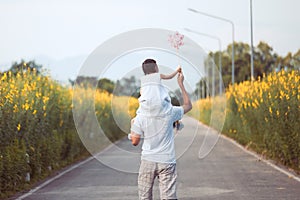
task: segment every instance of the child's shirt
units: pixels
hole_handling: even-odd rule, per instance
[[[161,116],[167,113],[171,108],[171,100],[168,94],[167,90],[161,82],[160,74],[158,73],[154,73],[152,74],[146,75],[141,78],[141,95],[139,99],[140,106],[137,112],[137,114],[139,114],[147,116]]]

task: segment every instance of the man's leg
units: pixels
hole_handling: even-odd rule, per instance
[[[167,200],[173,199],[173,200],[177,199],[176,190],[176,183],[177,175],[176,168],[176,164],[166,164],[160,163],[162,164],[158,164],[158,170],[157,168],[160,193],[161,199],[169,199]]]
[[[152,193],[154,181],[156,174],[155,172],[156,168],[156,163],[142,160],[141,163],[139,171],[138,183],[139,195],[139,199],[142,200],[152,200],[153,198]]]

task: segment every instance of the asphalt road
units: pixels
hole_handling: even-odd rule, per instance
[[[274,200],[300,200],[300,182],[282,173],[247,153],[226,139],[220,137],[217,143],[209,154],[202,159],[199,159],[199,150],[201,145],[204,141],[208,144],[213,144],[217,134],[215,133],[209,133],[205,140],[204,137],[209,129],[190,118],[185,117],[183,121],[185,125],[184,129],[180,132],[176,134],[176,151],[179,158],[177,162],[178,179],[177,186],[179,199],[184,200],[214,200],[218,199],[223,200],[261,200],[265,199]],[[22,199],[29,200],[119,200],[133,200],[138,199],[137,180],[137,171],[139,166],[140,150],[140,146],[134,147],[125,139],[113,145],[96,156],[99,159],[92,159],[70,171]],[[154,199],[159,199],[158,184],[156,181],[154,191]],[[201,155],[211,148],[203,146]]]

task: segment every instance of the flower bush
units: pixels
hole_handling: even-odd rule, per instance
[[[235,139],[242,144],[262,154],[298,171],[300,170],[300,115],[299,117],[300,109],[300,76],[299,71],[281,72],[271,74],[253,82],[247,81],[229,87],[226,93],[226,99],[227,103],[226,110],[226,115],[223,133]],[[211,108],[211,103],[212,99],[204,99],[195,102],[195,110],[193,116],[200,112],[200,121],[209,124]]]
[[[72,102],[73,92],[73,88],[65,87],[48,77],[28,68],[15,74],[8,72],[0,74],[0,173],[1,180],[0,183],[0,199],[8,197],[18,191],[28,188],[37,181],[44,178],[49,175],[55,170],[59,169],[83,157],[89,155],[86,149],[82,143],[76,131],[72,110],[73,106]],[[113,141],[123,136],[114,121],[111,110],[111,103],[112,95],[98,90],[93,93],[87,88],[80,88],[82,94],[75,98],[81,102],[82,109],[85,110],[84,105],[92,99],[95,103],[95,112],[100,124],[102,124],[109,139]],[[119,109],[118,114],[122,115],[129,112],[133,113],[137,106],[131,105],[129,110]],[[96,144],[103,147],[108,144]],[[90,94],[96,94],[92,97]],[[128,125],[131,121],[128,119]]]

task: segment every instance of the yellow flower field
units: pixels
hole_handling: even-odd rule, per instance
[[[226,110],[226,117],[223,132],[232,137],[241,143],[263,154],[299,171],[300,169],[300,105],[300,75],[299,71],[289,71],[291,72],[279,71],[281,72],[271,74],[253,82],[246,81],[239,84],[231,85],[226,92],[226,99],[227,103]],[[193,113],[200,113],[200,121],[209,124],[211,108],[210,106],[212,99],[203,99],[194,103],[197,110]]]
[[[0,198],[4,198],[17,191],[27,188],[31,184],[52,173],[51,171],[62,167],[74,161],[84,155],[88,155],[86,148],[82,143],[78,135],[73,118],[74,101],[77,102],[76,106],[81,112],[81,118],[86,124],[82,127],[89,129],[88,119],[84,119],[88,111],[86,106],[91,102],[93,103],[94,112],[108,139],[112,141],[119,139],[125,135],[115,122],[114,117],[125,116],[125,118],[120,118],[129,130],[130,119],[133,116],[138,105],[136,99],[130,98],[124,106],[119,106],[113,116],[112,109],[112,99],[116,99],[117,103],[123,101],[124,97],[116,97],[106,92],[97,90],[95,91],[89,88],[79,87],[79,95],[73,98],[74,94],[73,88],[65,87],[48,77],[28,68],[20,72],[14,74],[11,72],[0,74],[0,174],[1,178],[0,185]],[[100,149],[107,145],[105,138],[97,138],[95,146]],[[30,180],[24,178],[29,174]]]

